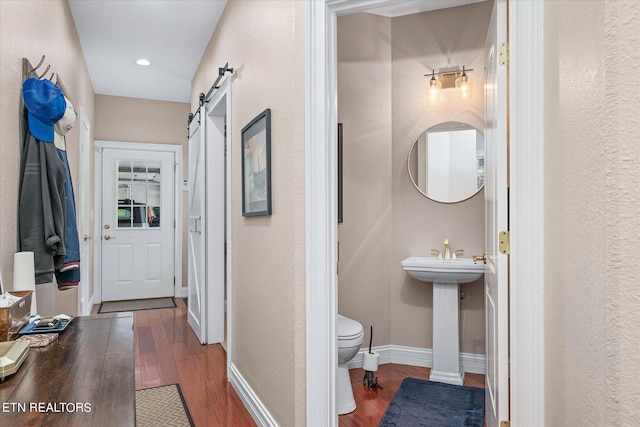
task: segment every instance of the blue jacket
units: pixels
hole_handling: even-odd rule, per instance
[[[58,154],[66,169],[66,173],[64,185],[65,191],[66,218],[65,221],[65,244],[66,254],[64,260],[63,266],[55,271],[58,289],[67,289],[78,285],[80,278],[79,264],[80,260],[79,244],[79,240],[77,228],[74,192],[72,182],[66,151],[57,149]]]

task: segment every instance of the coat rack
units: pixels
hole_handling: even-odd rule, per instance
[[[23,82],[29,78],[34,78],[41,79],[45,78],[51,68],[51,64],[48,64],[40,76],[36,71],[44,64],[45,58],[43,54],[38,64],[34,68],[27,58],[22,58],[22,80]],[[52,72],[48,80],[53,81],[54,77],[56,78],[55,83],[62,91],[65,97],[70,101],[73,106],[74,112],[78,114],[77,108],[70,95],[63,83],[59,75],[54,72]]]
[[[22,58],[22,83],[29,78],[34,78],[41,79],[45,77],[51,68],[50,64],[47,65],[44,71],[39,75],[36,71],[44,64],[45,58],[43,54],[38,64],[34,67],[27,58]],[[20,96],[19,107],[20,114],[19,115],[19,121],[20,123],[19,128],[20,146],[22,150],[25,141],[26,117],[25,107],[22,96]],[[74,112],[78,115],[78,111],[76,105],[73,101],[61,80],[60,76],[53,72],[48,80],[52,81],[55,75],[56,79],[55,84],[61,89],[65,97],[70,101],[73,106]]]

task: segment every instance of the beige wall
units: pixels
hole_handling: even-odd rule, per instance
[[[640,425],[638,376],[640,372],[640,293],[638,289],[640,274],[640,153],[640,82],[637,71],[640,66],[640,9],[635,1],[559,1],[545,3],[545,159],[545,339],[546,425]]]
[[[400,261],[409,256],[429,256],[432,248],[442,249],[444,239],[449,238],[453,250],[464,249],[466,257],[481,253],[484,246],[483,192],[464,202],[453,204],[431,202],[415,190],[407,173],[407,156],[414,142],[427,128],[446,121],[465,122],[480,130],[484,129],[482,77],[484,48],[492,2],[389,19],[367,14],[338,17],[339,122],[344,122],[344,223],[340,224],[340,265],[339,312],[361,322],[365,328],[365,345],[368,341],[368,325],[374,325],[374,346],[391,344],[427,348],[432,348],[432,285],[410,278],[401,268]],[[426,104],[424,93],[425,73],[452,65],[464,65],[477,71],[469,74],[475,81],[472,103],[459,105],[454,89],[444,90],[437,106]],[[467,296],[461,302],[461,352],[484,354],[484,313],[482,280],[461,286]]]
[[[425,199],[413,186],[407,173],[407,156],[415,140],[427,129],[441,122],[454,121],[466,123],[482,131],[484,127],[483,73],[484,67],[484,46],[493,2],[484,2],[466,6],[407,16],[392,19],[393,67],[392,109],[393,113],[393,187],[393,253],[391,261],[391,334],[393,344],[432,348],[432,285],[410,278],[400,267],[401,260],[409,256],[430,255],[432,247],[442,250],[444,240],[449,239],[452,250],[463,249],[465,257],[483,253],[484,244],[484,191],[469,200],[454,204],[442,204]],[[482,280],[460,286],[467,296],[460,303],[460,334],[462,352],[484,354],[484,312]],[[443,89],[438,105],[426,104],[424,90],[426,82],[425,74],[432,70],[457,65],[476,69],[468,75],[474,80],[472,99],[468,106],[457,102],[455,89]]]
[[[391,246],[391,222],[392,218],[391,193],[391,20],[380,16],[362,13],[339,17],[338,23],[338,122],[343,123],[343,222],[338,225],[340,248],[339,260],[338,309],[339,313],[359,321],[365,329],[364,343],[368,346],[370,325],[374,328],[374,345],[386,345],[391,343],[389,294]]]
[[[305,425],[305,293],[304,90],[304,1],[229,1],[192,82],[192,110],[196,110],[199,93],[208,91],[217,76],[217,70],[227,62],[238,71],[232,78],[232,113],[230,151],[232,158],[232,205],[231,209],[232,243],[232,361],[280,425]],[[271,109],[272,132],[271,136],[273,213],[270,217],[241,217],[241,149],[240,130],[266,107]]]
[[[0,264],[5,282],[10,286],[13,276],[13,254],[16,250],[16,232],[20,147],[18,123],[22,78],[21,60],[25,56],[35,67],[44,53],[46,57],[45,64],[52,65],[48,75],[55,72],[60,76],[76,108],[85,110],[90,121],[94,124],[94,98],[93,89],[72,18],[66,1],[13,1],[1,0],[0,5],[0,132],[0,191]],[[75,315],[77,307],[77,290],[59,292],[54,284],[44,284],[37,287],[38,309],[43,314],[67,313]],[[67,134],[67,150],[73,179],[77,182],[77,132],[73,130]]]
[[[95,140],[107,141],[170,144],[181,145],[183,149],[182,156],[182,178],[188,178],[187,122],[190,109],[190,105],[186,103],[171,102],[102,95],[95,95],[95,108],[97,120],[95,124]],[[177,196],[182,198],[182,266],[182,287],[187,287],[188,270],[187,265],[188,254],[187,247],[187,208],[188,200],[187,193],[180,192]]]

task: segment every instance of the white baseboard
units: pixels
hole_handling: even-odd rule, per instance
[[[186,287],[176,286],[174,289],[174,297],[177,298],[184,298],[188,297],[188,288]]]
[[[392,345],[373,347],[371,350],[380,354],[379,364],[383,364],[392,363],[431,368],[433,363],[432,349]],[[460,353],[460,363],[464,372],[486,374],[486,355],[466,353]],[[363,354],[369,350],[362,348],[355,357],[347,363],[349,369],[358,368],[362,367]]]
[[[228,376],[228,380],[242,401],[252,417],[258,426],[270,426],[277,427],[278,425],[265,406],[260,400],[253,390],[237,369],[233,363],[229,364]]]

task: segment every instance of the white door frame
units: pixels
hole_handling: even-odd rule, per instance
[[[182,284],[182,196],[181,188],[182,172],[182,146],[171,144],[159,144],[128,142],[102,141],[95,140],[95,173],[94,198],[94,212],[95,216],[93,236],[101,236],[101,227],[103,223],[101,203],[102,197],[102,180],[103,172],[102,161],[104,148],[122,150],[169,152],[174,153],[175,163],[175,178],[174,182],[175,204],[174,216],[176,223],[174,241],[174,270],[175,274],[174,297],[183,297]],[[102,294],[101,241],[96,237],[94,241],[94,304],[102,302]]]
[[[509,10],[510,63],[511,219],[510,299],[511,421],[516,425],[544,425],[544,323],[543,300],[544,282],[543,127],[544,97],[543,74],[543,3],[535,0],[510,1]],[[337,364],[336,325],[337,303],[337,147],[335,130],[337,123],[337,16],[402,2],[391,0],[326,0],[306,2],[305,120],[306,124],[305,144],[306,240],[306,419],[309,426],[337,426],[335,375]],[[326,379],[319,382],[315,378]]]
[[[231,77],[228,77],[220,86],[208,101],[204,110],[203,119],[207,121],[205,128],[205,144],[211,144],[210,138],[219,138],[220,135],[212,136],[208,129],[216,127],[211,121],[218,121],[215,125],[226,124],[225,145],[225,153],[222,153],[225,158],[225,207],[224,218],[209,218],[210,221],[220,221],[224,224],[226,247],[226,276],[225,280],[226,296],[226,302],[224,292],[207,292],[207,303],[205,307],[223,307],[227,314],[226,344],[227,362],[227,376],[229,376],[229,368],[232,362],[232,285],[232,258],[231,197],[232,155],[231,144],[232,138]],[[212,156],[221,155],[220,151],[214,152],[207,149],[207,165],[209,165],[210,151]],[[215,206],[217,200],[212,200],[207,196],[207,208]]]
[[[215,241],[207,243],[207,255],[210,259],[209,266],[213,269],[226,269],[226,278],[225,283],[227,294],[227,370],[231,362],[231,230],[231,152],[230,148],[231,134],[231,79],[227,78],[219,87],[209,100],[204,109],[202,119],[206,121],[204,142],[207,146],[206,151],[205,164],[207,180],[213,180],[213,174],[218,172],[217,179],[223,179],[225,187],[224,194],[211,194],[209,189],[205,197],[207,212],[215,212],[218,205],[220,196],[225,197],[224,216],[214,215],[209,215],[207,229],[223,230],[224,235],[207,235]],[[224,330],[224,313],[225,303],[224,288],[216,289],[208,288],[206,294],[205,310],[216,306],[221,311],[217,317],[210,316],[207,312],[207,332],[209,343],[224,341],[224,331],[220,340],[214,337],[214,329]],[[227,253],[225,266],[225,257],[221,243],[226,237]],[[207,273],[207,287],[216,281],[210,281]],[[211,226],[215,220],[216,226]],[[220,145],[220,138],[224,140]],[[224,165],[220,171],[220,164]]]
[[[90,179],[90,145],[90,122],[84,108],[80,107],[78,117],[78,147],[77,154],[79,183],[77,181],[78,193],[76,196],[77,212],[78,236],[80,241],[81,267],[81,271],[80,282],[78,292],[78,314],[81,316],[89,315],[91,311],[93,295],[89,295],[89,288],[90,266],[88,259],[90,255],[91,224]],[[93,290],[95,294],[95,285]]]

